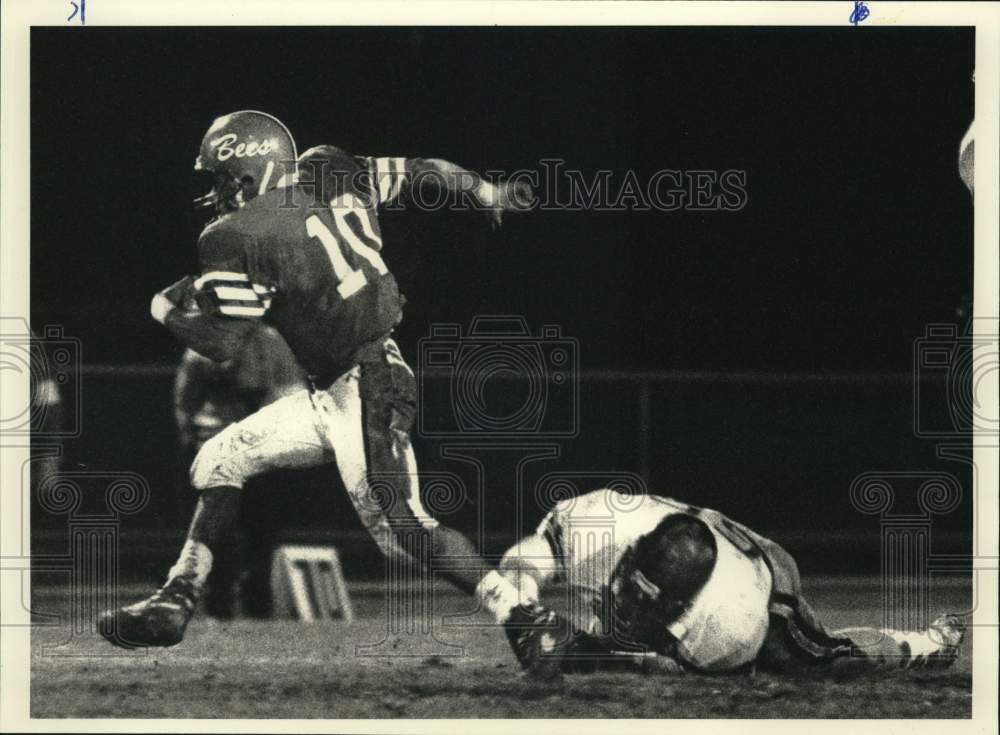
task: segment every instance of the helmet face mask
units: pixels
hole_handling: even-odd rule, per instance
[[[286,184],[295,179],[297,152],[295,142],[286,126],[273,116],[259,111],[245,110],[232,113],[216,118],[203,137],[195,164],[195,171],[208,172],[212,175],[212,189],[194,201],[196,209],[214,208],[220,214],[236,210],[251,199],[270,190]]]
[[[196,211],[223,214],[237,210],[244,202],[242,186],[236,179],[224,172],[216,172],[202,171],[198,177],[202,188],[210,186],[209,190],[204,194],[194,199],[193,203]]]

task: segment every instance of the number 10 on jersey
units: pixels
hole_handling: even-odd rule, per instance
[[[345,245],[365,260],[381,275],[389,272],[377,249],[382,244],[372,225],[370,210],[360,205],[352,194],[345,194],[331,201],[330,208],[336,234],[328,227],[318,215],[310,215],[305,222],[308,235],[319,240],[327,253],[338,282],[337,290],[345,301],[368,284],[363,270],[352,268],[341,248]],[[363,235],[372,245],[367,244],[352,226],[351,219],[355,222]]]

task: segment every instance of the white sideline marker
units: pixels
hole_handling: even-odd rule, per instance
[[[330,546],[281,545],[274,553],[271,574],[271,585],[275,617],[296,618],[308,622],[331,618],[338,618],[351,623],[354,618],[353,611],[337,550]]]

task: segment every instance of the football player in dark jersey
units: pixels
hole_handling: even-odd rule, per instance
[[[195,203],[216,208],[218,215],[199,236],[200,277],[185,277],[152,298],[151,315],[190,348],[217,361],[231,358],[257,320],[264,319],[277,329],[309,376],[310,387],[276,401],[222,431],[204,444],[191,466],[191,479],[200,496],[185,544],[164,585],[149,598],[102,616],[101,635],[118,646],[171,646],[181,641],[212,564],[213,549],[225,542],[238,507],[240,491],[247,479],[272,469],[310,467],[334,461],[362,521],[386,553],[434,559],[435,569],[467,593],[476,594],[498,618],[523,623],[534,613],[517,612],[517,590],[483,561],[480,569],[470,569],[469,559],[479,556],[470,540],[433,520],[421,506],[410,434],[415,412],[415,379],[390,334],[401,318],[403,300],[383,257],[377,209],[411,190],[411,196],[429,186],[455,194],[499,225],[503,212],[527,209],[531,203],[531,186],[511,181],[495,184],[444,160],[399,158],[356,158],[333,146],[316,146],[300,156],[287,126],[269,114],[243,110],[216,118],[203,138],[195,168],[213,175],[213,189]]]

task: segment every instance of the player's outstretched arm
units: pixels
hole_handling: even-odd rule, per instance
[[[534,194],[531,186],[528,182],[516,179],[504,180],[494,183],[469,170],[447,160],[431,158],[427,159],[407,159],[407,168],[413,178],[414,186],[442,189],[458,195],[469,202],[477,209],[485,213],[494,227],[501,226],[504,212],[521,212],[529,210],[534,204]]]
[[[442,201],[441,194],[449,195],[451,201],[461,207],[471,208],[484,213],[495,227],[501,225],[504,212],[522,212],[530,209],[536,204],[532,187],[527,181],[517,178],[492,182],[476,173],[450,161],[434,158],[379,157],[367,159],[378,204],[383,205],[393,202],[405,191],[409,191],[409,199],[418,206],[422,203],[434,203],[434,208],[439,208]]]

